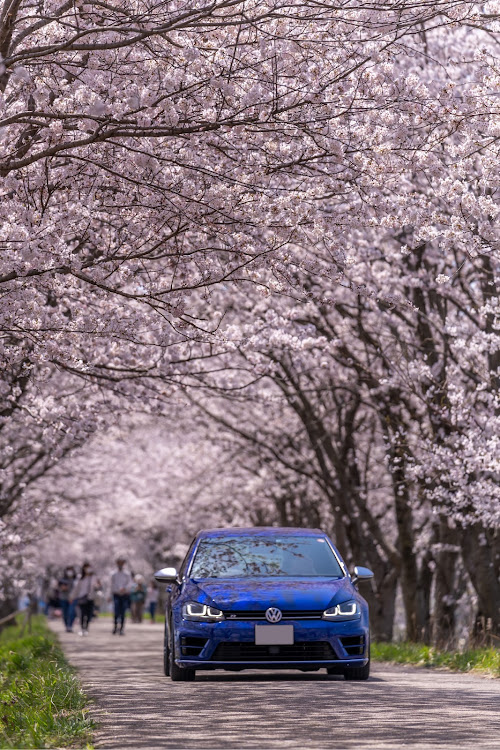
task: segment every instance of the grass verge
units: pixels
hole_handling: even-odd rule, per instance
[[[66,660],[54,634],[48,629],[42,615],[32,618],[32,632],[21,635],[21,627],[17,625],[7,627],[0,634],[0,748],[30,748],[91,747],[90,742],[93,723],[88,714],[88,700],[82,691],[77,676]]]
[[[408,642],[398,643],[381,643],[377,642],[371,644],[371,655],[373,660],[416,665],[418,666],[447,668],[454,671],[480,673],[500,679],[500,650],[492,647],[488,647],[466,650],[462,652],[456,651],[440,651],[430,646]]]

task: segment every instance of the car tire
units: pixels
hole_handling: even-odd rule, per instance
[[[168,657],[169,665],[168,663],[169,674],[172,681],[193,681],[195,678],[195,669],[180,667],[175,663],[174,653],[175,655],[174,646],[174,632],[173,625],[171,622],[170,633],[170,638],[168,652]]]
[[[165,623],[164,636],[163,662],[163,667],[165,676],[170,676],[170,661],[169,654],[168,637],[168,633],[166,624]]]
[[[344,670],[344,680],[368,680],[370,673],[370,658],[366,665],[362,667],[349,667]]]
[[[335,667],[327,667],[326,671],[328,675],[333,675],[342,676],[344,675],[344,671],[341,667],[337,667],[333,666]]]

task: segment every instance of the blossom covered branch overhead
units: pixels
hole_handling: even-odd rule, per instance
[[[0,282],[11,303],[7,326],[27,332],[44,348],[43,331],[51,330],[51,345],[61,344],[61,361],[76,358],[61,340],[70,335],[72,343],[87,332],[129,336],[144,314],[160,335],[173,329],[213,330],[197,294],[234,281],[282,290],[294,285],[303,265],[336,281],[359,253],[356,233],[365,226],[406,231],[409,247],[436,237],[447,245],[461,243],[471,252],[487,252],[494,242],[489,219],[495,212],[485,184],[478,195],[463,195],[466,160],[489,161],[496,148],[494,117],[499,107],[494,91],[495,59],[480,44],[473,26],[493,22],[474,2],[388,3],[346,2],[332,4],[267,2],[200,2],[34,3],[4,2],[0,50],[2,70],[0,169],[2,180],[2,265]],[[414,188],[418,178],[429,183],[432,196],[457,196],[449,212]],[[121,326],[114,309],[127,309]]]

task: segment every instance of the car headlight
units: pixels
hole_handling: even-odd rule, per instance
[[[338,621],[357,619],[360,615],[360,608],[358,602],[354,600],[350,600],[336,605],[324,611],[322,617],[328,620],[330,619]]]
[[[186,602],[182,608],[182,616],[186,619],[191,620],[212,621],[216,621],[224,619],[223,612],[216,608],[196,602]]]

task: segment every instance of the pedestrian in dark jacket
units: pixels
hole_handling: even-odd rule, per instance
[[[73,625],[76,615],[76,607],[73,598],[73,589],[76,583],[76,572],[74,566],[67,566],[64,570],[63,574],[58,583],[59,595],[59,602],[62,612],[64,624],[67,632],[72,632]]]
[[[111,593],[113,597],[114,611],[114,625],[113,634],[119,633],[120,635],[124,635],[124,627],[126,611],[130,604],[130,593],[132,585],[132,579],[130,573],[124,570],[124,566],[126,561],[124,557],[120,556],[116,561],[117,569],[113,574],[111,578]]]

